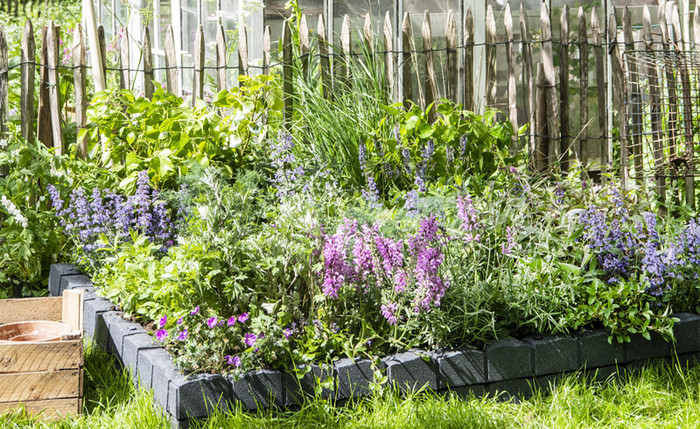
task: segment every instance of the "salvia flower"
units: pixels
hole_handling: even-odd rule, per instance
[[[398,304],[389,302],[385,305],[381,305],[381,312],[389,324],[390,325],[396,325],[397,323],[396,311],[398,310]]]

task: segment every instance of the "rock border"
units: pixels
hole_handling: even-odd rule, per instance
[[[700,363],[700,315],[683,313],[675,315],[681,320],[674,325],[675,344],[669,344],[659,335],[653,335],[650,341],[636,334],[628,344],[607,343],[608,334],[604,329],[587,330],[570,337],[562,335],[535,335],[522,340],[504,339],[489,344],[484,351],[468,348],[454,350],[444,349],[432,352],[411,350],[382,358],[379,368],[387,378],[388,384],[404,391],[424,387],[439,393],[504,395],[508,397],[528,397],[535,386],[548,388],[564,375],[583,369],[588,375],[602,380],[616,373],[637,370],[650,361],[676,359],[682,364]],[[49,290],[51,295],[60,295],[65,289],[84,289],[84,316],[85,334],[110,353],[114,354],[122,365],[130,369],[134,385],[153,390],[155,402],[167,415],[175,428],[188,428],[190,418],[204,419],[215,409],[227,411],[232,403],[239,402],[248,410],[271,406],[289,407],[299,404],[305,395],[313,394],[316,378],[333,377],[335,389],[324,389],[322,395],[341,402],[370,394],[374,371],[372,363],[368,360],[339,359],[330,368],[313,365],[300,381],[295,375],[271,370],[250,371],[237,381],[231,377],[215,374],[185,376],[178,370],[167,351],[155,342],[140,324],[126,321],[111,302],[97,295],[89,278],[71,264],[53,264],[50,271]]]

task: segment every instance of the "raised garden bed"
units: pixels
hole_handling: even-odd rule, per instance
[[[669,344],[659,336],[652,335],[651,341],[635,335],[629,344],[608,343],[608,333],[603,330],[582,331],[574,336],[550,335],[532,336],[522,340],[506,339],[493,342],[484,351],[468,348],[459,350],[409,351],[383,358],[379,369],[386,375],[389,384],[403,390],[425,387],[437,392],[488,394],[504,393],[508,396],[528,396],[534,386],[547,387],[562,375],[583,369],[600,380],[620,371],[636,369],[653,359],[671,360],[676,358],[682,364],[693,364],[700,361],[700,315],[684,313],[675,316],[681,320],[674,325],[676,344]],[[188,427],[188,418],[204,418],[215,408],[226,410],[232,403],[239,402],[248,410],[274,405],[290,407],[299,404],[305,394],[312,394],[316,377],[332,376],[335,389],[326,389],[322,394],[340,401],[369,394],[373,375],[373,364],[367,360],[340,359],[330,368],[313,367],[299,382],[294,374],[265,370],[250,372],[237,381],[227,376],[206,374],[187,377],[173,363],[167,351],[155,343],[141,325],[125,320],[112,303],[96,295],[88,277],[82,275],[73,265],[60,264],[52,266],[49,288],[52,294],[58,294],[65,290],[85,289],[85,334],[116,356],[123,365],[131,370],[134,383],[153,390],[155,401],[177,427]]]
[[[35,323],[29,327],[25,324],[14,330],[8,330],[0,340],[0,413],[17,410],[21,405],[30,415],[49,420],[59,419],[69,415],[79,415],[82,409],[83,351],[83,292],[66,288],[59,297],[0,300],[0,325],[12,324],[29,321],[45,321]],[[41,330],[38,325],[59,325],[54,322],[62,322],[61,326],[66,332],[55,333],[56,339],[47,329]]]

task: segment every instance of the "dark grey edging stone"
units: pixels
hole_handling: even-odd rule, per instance
[[[649,342],[640,335],[634,335],[631,342],[623,345],[616,342],[608,343],[608,333],[600,329],[583,331],[572,337],[553,335],[532,336],[523,340],[503,339],[489,344],[484,351],[468,348],[430,352],[413,350],[386,357],[374,364],[366,359],[340,359],[331,367],[311,366],[300,380],[295,374],[269,370],[253,371],[242,375],[240,379],[214,374],[186,376],[175,366],[169,353],[163,348],[137,323],[126,321],[111,302],[97,295],[90,279],[70,264],[55,264],[51,269],[49,289],[52,295],[58,295],[65,289],[85,289],[84,304],[85,333],[97,344],[116,356],[122,364],[132,372],[134,384],[153,390],[155,402],[171,420],[173,427],[186,428],[190,426],[190,419],[203,419],[214,409],[226,411],[237,401],[246,409],[293,406],[300,403],[304,397],[315,394],[317,379],[334,378],[333,388],[322,389],[322,396],[342,403],[351,398],[370,395],[375,368],[387,377],[389,386],[395,386],[403,391],[424,388],[443,394],[476,395],[503,393],[502,398],[524,398],[531,395],[533,387],[547,388],[550,382],[556,383],[565,375],[583,368],[582,376],[602,380],[635,370],[658,360],[671,361],[672,346],[654,332]],[[681,320],[674,325],[677,355],[672,357],[682,364],[700,364],[700,315],[685,313],[676,316]]]
[[[305,398],[315,397],[319,392],[316,391],[318,386],[322,385],[330,378],[332,381],[332,386],[328,387],[321,387],[320,396],[325,399],[330,399],[335,396],[336,388],[336,377],[334,367],[327,365],[323,366],[315,365],[302,366],[295,370],[290,370],[284,373],[285,406],[297,405],[302,404]]]

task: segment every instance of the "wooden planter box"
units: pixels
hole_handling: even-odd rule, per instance
[[[60,341],[50,342],[25,342],[13,344],[0,344],[0,413],[16,411],[20,407],[24,408],[28,414],[42,419],[55,420],[70,415],[79,415],[82,408],[83,385],[83,300],[82,291],[64,291],[63,297],[32,298],[0,300],[0,325],[14,322],[38,320],[57,321],[68,324],[71,328],[72,333],[62,337]]]

